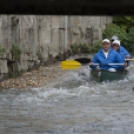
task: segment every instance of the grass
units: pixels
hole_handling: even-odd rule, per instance
[[[20,58],[21,53],[22,55],[22,51],[20,47],[16,45],[13,45],[11,49],[11,52],[13,56],[14,60],[19,60]]]

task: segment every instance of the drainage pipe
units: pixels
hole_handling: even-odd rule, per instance
[[[67,44],[67,40],[68,36],[67,38],[68,30],[67,32],[68,24],[68,16],[66,14],[65,19],[65,36],[64,49],[64,59],[66,59],[66,54]]]

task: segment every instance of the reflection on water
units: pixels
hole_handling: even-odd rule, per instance
[[[84,67],[77,72],[69,72],[66,78],[61,81],[53,87],[47,88],[45,87],[26,90],[19,90],[15,89],[7,90],[2,90],[0,93],[0,133],[5,134],[23,134],[21,133],[30,134],[38,134],[36,133],[45,134],[101,134],[133,134],[134,130],[133,123],[134,125],[134,94],[133,90],[134,74],[134,65],[132,65],[128,68],[131,72],[126,79],[118,81],[98,83],[92,80],[90,80],[89,69]]]

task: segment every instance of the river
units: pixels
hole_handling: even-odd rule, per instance
[[[0,90],[0,134],[63,134],[134,134],[134,89],[133,91],[134,83],[134,63],[127,69],[131,71],[130,72],[127,78],[123,80],[118,81],[98,83],[90,79],[90,69],[83,67],[76,71],[70,71],[60,80],[55,84],[40,88],[26,89],[18,90],[20,89]]]

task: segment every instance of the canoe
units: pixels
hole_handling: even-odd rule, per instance
[[[108,81],[118,80],[122,80],[123,79],[127,76],[128,72],[127,70],[123,70],[122,72],[111,72],[103,70],[91,70],[91,75],[93,79],[99,82]]]

